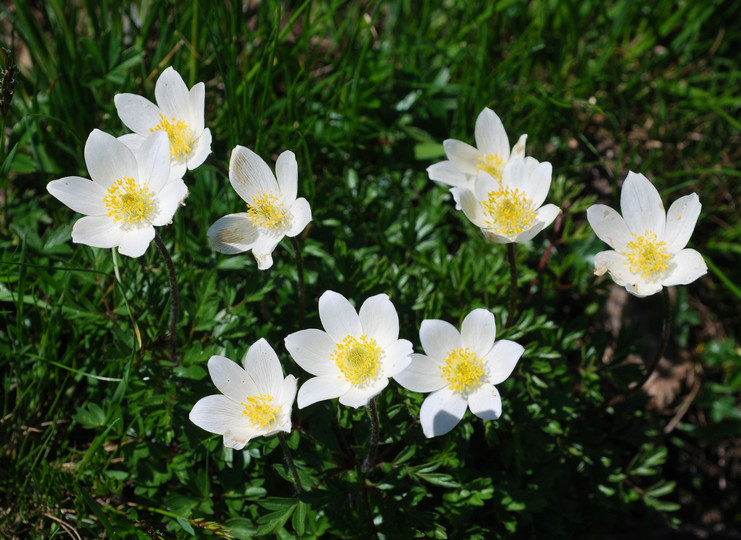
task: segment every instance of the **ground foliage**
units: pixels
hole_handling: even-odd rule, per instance
[[[738,343],[740,283],[739,99],[741,31],[737,2],[456,1],[150,2],[7,2],[0,10],[2,78],[0,324],[3,393],[0,423],[0,533],[5,537],[249,537],[260,534],[289,537],[483,538],[658,534],[670,527],[708,531],[739,526],[741,358]],[[286,148],[298,156],[301,195],[311,203],[314,219],[301,238],[307,282],[307,327],[319,327],[315,300],[329,288],[359,303],[372,294],[388,293],[400,313],[401,333],[419,352],[418,327],[425,317],[458,323],[474,307],[492,310],[500,328],[497,337],[516,340],[527,349],[513,376],[501,386],[505,412],[499,421],[483,422],[469,413],[449,435],[425,440],[417,420],[422,397],[392,384],[377,398],[382,430],[378,464],[365,475],[358,467],[368,450],[368,414],[325,401],[293,412],[294,430],[288,440],[308,491],[297,498],[275,438],[255,440],[239,453],[187,421],[193,403],[214,391],[205,366],[212,353],[239,359],[260,336],[275,346],[286,372],[307,379],[282,346],[283,337],[299,329],[294,254],[288,241],[277,247],[273,269],[260,273],[250,255],[224,256],[209,250],[205,230],[219,217],[243,208],[225,176],[230,150],[240,143],[271,161]],[[170,64],[191,84],[206,82],[206,124],[214,134],[213,152],[206,164],[185,177],[191,196],[161,234],[174,257],[182,300],[178,337],[182,364],[173,370],[167,347],[168,278],[154,247],[138,260],[71,243],[70,230],[77,215],[46,194],[46,182],[66,175],[87,175],[82,150],[92,128],[124,134],[112,101],[115,93],[130,92],[152,97],[155,78]],[[586,223],[585,209],[595,201],[617,206],[620,183],[629,169],[651,177],[666,201],[697,191],[704,208],[691,243],[709,263],[709,275],[675,292],[672,342],[652,389],[611,405],[641,373],[639,358],[649,359],[658,345],[662,309],[659,297],[623,299],[607,279],[595,280],[590,256],[604,248]],[[487,105],[499,113],[512,139],[528,132],[528,154],[554,164],[554,181],[548,199],[564,209],[554,225],[518,251],[520,312],[512,327],[502,331],[508,295],[506,247],[488,244],[454,206],[446,188],[428,180],[424,168],[443,157],[441,141],[449,136],[472,142],[475,116]]]

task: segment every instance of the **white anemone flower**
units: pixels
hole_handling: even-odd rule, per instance
[[[220,218],[208,229],[207,236],[213,250],[226,254],[233,254],[251,250],[256,260],[259,269],[266,270],[273,265],[272,252],[284,236],[296,237],[311,220],[311,209],[305,198],[297,198],[298,175],[295,155],[290,151],[284,151],[276,161],[276,176],[259,156],[245,147],[237,146],[232,152],[229,169],[230,183],[237,193],[247,204],[247,212],[232,214]]]
[[[487,310],[475,309],[464,318],[460,332],[450,323],[440,320],[423,320],[420,329],[420,338],[425,354],[413,354],[409,367],[393,378],[406,389],[417,392],[432,392],[425,398],[420,411],[420,420],[425,436],[432,437],[447,433],[455,427],[463,416],[467,408],[475,415],[486,420],[495,420],[501,416],[502,408],[501,398],[495,386],[506,380],[511,374],[524,351],[522,346],[512,341],[504,340],[495,341],[496,330],[494,316]]]
[[[484,108],[478,116],[475,125],[475,133],[476,147],[455,139],[447,139],[442,143],[448,160],[431,165],[427,170],[429,178],[452,186],[473,189],[474,182],[478,172],[483,171],[489,174],[496,180],[501,181],[506,163],[515,160],[524,160],[529,168],[534,168],[538,163],[533,157],[525,157],[526,134],[522,135],[510,153],[510,146],[507,134],[501,121],[495,112],[488,108]]]
[[[530,169],[523,159],[507,163],[499,180],[482,170],[477,174],[474,189],[453,188],[454,196],[460,201],[462,209],[469,220],[479,227],[488,241],[495,243],[522,243],[528,241],[553,222],[561,210],[554,204],[543,205],[551,184],[552,165],[547,162],[543,162]]]
[[[194,424],[209,432],[223,435],[224,446],[240,450],[252,439],[259,436],[267,436],[280,432],[291,432],[291,412],[297,389],[295,376],[289,375],[284,378],[280,361],[271,346],[263,339],[259,339],[248,351],[244,360],[244,369],[235,362],[223,356],[212,356],[208,363],[209,374],[215,386],[222,394],[212,395],[199,399],[188,416]]]
[[[117,246],[120,253],[133,257],[139,257],[145,252],[155,234],[154,226],[161,226],[171,223],[173,215],[189,192],[182,179],[172,177],[170,169],[168,139],[164,132],[148,138],[135,153],[113,136],[96,129],[89,136],[86,142],[84,152],[86,164],[92,180],[76,176],[65,177],[51,182],[46,186],[49,193],[75,211],[86,215],[75,222],[72,232],[73,242],[101,248],[112,248]]]
[[[389,378],[394,376],[408,366],[413,347],[408,340],[398,339],[399,321],[397,313],[388,296],[381,294],[368,298],[362,305],[358,314],[346,298],[334,291],[326,291],[319,299],[319,316],[325,331],[310,329],[298,331],[285,338],[285,346],[298,365],[315,376],[303,384],[298,392],[297,403],[302,408],[322,400],[338,398],[343,405],[357,408],[365,405],[387,386]]]
[[[167,67],[159,77],[155,85],[156,105],[142,96],[127,93],[115,95],[114,101],[120,120],[134,133],[121,136],[120,139],[131,148],[135,150],[152,134],[161,131],[167,133],[169,138],[172,174],[177,177],[182,177],[187,170],[193,170],[204,162],[211,150],[212,137],[209,129],[204,127],[205,87],[203,82],[199,82],[189,90],[179,73],[171,67]]]
[[[620,203],[622,216],[606,205],[593,205],[587,211],[587,218],[597,236],[612,248],[594,255],[595,274],[599,276],[607,272],[619,286],[624,286],[629,293],[639,297],[645,297],[660,291],[663,287],[690,283],[707,273],[707,267],[701,255],[693,249],[685,249],[693,231],[701,210],[698,194],[694,193],[677,199],[666,213],[659,192],[643,174],[629,172],[622,186]]]

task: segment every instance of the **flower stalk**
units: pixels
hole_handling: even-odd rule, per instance
[[[371,427],[370,446],[368,454],[362,465],[361,469],[364,472],[368,470],[375,464],[377,453],[379,438],[379,419],[375,397],[368,402],[368,410],[371,423]]]
[[[298,494],[302,493],[304,490],[289,448],[284,434],[282,432],[277,434],[284,457],[286,463],[293,477],[296,490]]]
[[[510,287],[509,310],[507,319],[504,327],[507,328],[511,326],[516,318],[517,304],[517,280],[516,257],[516,244],[511,242],[508,246],[508,258],[510,274]]]
[[[294,236],[290,238],[295,254],[298,274],[299,296],[299,317],[300,325],[303,329],[305,325],[305,289],[304,274],[302,258],[298,241]]]
[[[179,299],[177,283],[174,264],[164,243],[159,234],[155,232],[154,240],[156,245],[164,259],[169,278],[170,294],[169,334],[168,339],[171,360],[175,366],[179,365],[179,358],[177,350],[177,339],[176,334],[179,311]]]

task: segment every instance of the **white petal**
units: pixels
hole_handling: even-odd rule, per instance
[[[656,234],[659,239],[663,239],[666,216],[665,210],[658,191],[644,175],[638,173],[629,172],[621,190],[621,213],[629,230],[634,234],[643,235],[648,231]]]
[[[118,249],[119,253],[131,257],[136,258],[144,254],[149,246],[155,235],[154,227],[150,226],[146,226],[141,228],[126,231],[121,240]]]
[[[589,207],[587,210],[587,217],[588,221],[598,238],[609,245],[613,249],[619,251],[624,251],[628,243],[632,241],[633,236],[622,217],[613,209],[605,205],[598,204]]]
[[[265,339],[261,338],[250,347],[246,355],[244,362],[244,367],[248,376],[252,378],[260,393],[267,392],[274,396],[279,393],[284,379],[281,365],[277,355],[273,349]]]
[[[469,396],[468,402],[468,406],[472,413],[485,420],[497,420],[501,415],[502,407],[501,397],[494,385],[486,384]]]
[[[118,226],[114,224],[112,219],[105,216],[87,216],[76,221],[73,227],[72,234],[72,238],[73,242],[100,248],[112,248],[118,246],[125,233]]]
[[[499,181],[495,180],[490,174],[482,170],[477,172],[475,181],[474,194],[479,201],[484,201],[488,200],[489,194],[500,190],[501,186]],[[502,185],[505,183],[505,178],[503,177]]]
[[[251,427],[235,427],[224,432],[223,439],[223,443],[225,447],[232,448],[236,450],[242,450],[247,443],[252,439],[260,435],[259,431]]]
[[[441,375],[440,366],[436,361],[425,355],[415,353],[411,355],[411,362],[407,368],[393,377],[399,384],[405,388],[414,392],[432,392],[443,388],[446,384],[444,379]]]
[[[525,153],[526,143],[528,135],[526,134],[521,135],[516,144],[512,149],[512,150],[508,160],[525,159]]]
[[[615,282],[617,284],[625,287],[628,292],[640,297],[651,295],[661,290],[662,286],[659,282],[648,282],[639,275],[630,271],[627,262],[627,257],[615,251],[605,251],[596,254],[594,258],[595,268],[595,275],[602,275],[608,272]]]
[[[142,144],[136,156],[138,164],[139,172],[137,178],[141,184],[147,185],[152,192],[156,193],[160,192],[170,178],[170,148],[168,136],[164,131],[157,131],[147,138]]]
[[[498,115],[488,108],[484,108],[477,118],[475,126],[475,138],[477,147],[480,153],[490,155],[496,155],[503,161],[509,160],[510,152],[510,147],[506,131]]]
[[[193,407],[189,415],[189,419],[196,425],[209,432],[219,434],[223,434],[229,429],[238,425],[238,420],[241,414],[241,407],[239,403],[235,402],[224,396],[220,395],[212,395],[200,399]]]
[[[160,120],[160,109],[152,102],[141,96],[133,94],[126,93],[114,95],[114,103],[119,117],[124,125],[132,131],[144,137],[149,136],[150,130],[159,124]]]
[[[472,187],[472,177],[459,170],[451,161],[447,160],[432,165],[427,168],[427,172],[430,179],[435,181],[439,181],[452,186],[467,187]]]
[[[447,156],[456,168],[465,174],[474,176],[476,174],[480,153],[477,149],[470,145],[454,139],[448,139],[443,142],[443,146]]]
[[[475,309],[466,316],[462,323],[460,335],[462,347],[467,347],[479,357],[485,356],[491,349],[494,343],[496,332],[496,326],[494,317],[492,313],[484,309]]]
[[[157,103],[161,110],[168,118],[182,119],[188,121],[190,108],[188,88],[179,73],[171,67],[167,67],[159,77],[155,85],[155,96]]]
[[[194,142],[194,146],[188,154],[187,159],[187,169],[192,170],[203,164],[208,156],[211,152],[212,135],[211,134],[210,129],[206,128],[202,133]]]
[[[699,197],[695,193],[682,197],[675,201],[668,210],[666,221],[666,229],[664,239],[667,245],[667,250],[671,253],[676,253],[683,249],[687,244],[694,229],[701,210],[701,205],[699,201]]]
[[[207,231],[207,235],[209,243],[212,249],[218,252],[226,254],[233,254],[243,252],[251,249],[259,237],[259,230],[249,219],[247,213],[238,213],[225,216],[216,221]]]
[[[352,387],[346,392],[339,396],[339,402],[343,405],[358,408],[367,405],[370,400],[377,395],[388,385],[389,379],[385,377],[380,377],[370,386],[362,388],[356,387]]]
[[[316,329],[306,329],[288,335],[284,341],[287,350],[297,364],[303,369],[313,375],[323,375],[338,374],[339,370],[330,357],[336,347],[336,343],[326,332]]]
[[[382,377],[392,377],[407,368],[411,360],[410,357],[413,351],[412,343],[407,340],[403,339],[395,342],[390,346],[384,349],[385,356],[383,360],[383,366]]]
[[[447,387],[434,392],[427,397],[423,403],[420,410],[420,420],[425,436],[429,438],[447,433],[454,428],[463,416],[467,407],[467,401],[458,394],[453,392]]]
[[[252,252],[257,264],[259,270],[268,270],[273,263],[272,253],[275,249],[282,238],[282,236],[276,238],[276,237],[269,235],[261,234],[255,243],[252,248]]]
[[[532,227],[518,234],[514,239],[515,242],[522,243],[529,241],[541,231],[552,223],[560,213],[560,208],[552,204],[548,204],[538,209],[536,213],[536,222]]]
[[[298,175],[297,168],[297,164],[294,153],[290,151],[285,151],[279,155],[276,164],[276,176],[280,191],[283,196],[285,201],[290,202],[294,201],[297,195]]]
[[[424,350],[427,355],[437,359],[442,359],[452,350],[462,348],[462,342],[460,334],[456,328],[451,324],[445,321],[433,319],[422,320],[420,328],[420,340]]]
[[[126,145],[135,155],[140,150],[141,146],[148,136],[144,136],[136,133],[132,133],[130,134],[126,134],[118,137],[118,140]]]
[[[523,189],[528,196],[534,208],[538,208],[542,205],[546,198],[550,188],[552,176],[552,165],[548,162],[540,162],[533,171],[528,171],[524,161],[520,161],[525,169],[525,182]]]
[[[199,82],[192,87],[189,92],[188,98],[191,115],[189,122],[194,134],[197,135],[203,132],[204,128],[205,93],[205,86],[203,82]]]
[[[638,297],[644,297],[652,295],[662,290],[662,284],[657,282],[650,282],[640,279],[642,280],[637,280],[633,283],[626,284],[625,288],[630,293]]]
[[[351,386],[341,375],[324,375],[317,377],[311,378],[300,387],[297,397],[297,404],[300,409],[317,402],[337,398],[349,390]]]
[[[478,226],[482,225],[484,221],[481,205],[473,193],[469,189],[463,188],[452,188],[450,191],[454,193],[454,197],[459,204],[466,217],[474,224]]]
[[[214,355],[208,360],[208,368],[211,379],[218,390],[227,397],[237,403],[242,402],[246,397],[260,393],[257,387],[244,369],[234,361],[222,356]]]
[[[163,226],[171,223],[174,214],[188,195],[188,190],[182,179],[170,180],[157,195],[158,214],[151,224],[157,226]]]
[[[251,203],[254,196],[260,192],[278,191],[278,184],[272,172],[264,160],[247,148],[237,145],[232,152],[229,169],[229,176],[230,182],[234,189],[245,202]]]
[[[84,178],[76,176],[71,176],[49,182],[47,185],[47,191],[56,198],[74,211],[86,215],[105,215],[107,212],[103,199],[107,192],[101,185]]]
[[[131,150],[124,144],[111,135],[95,129],[87,139],[84,151],[86,164],[92,180],[107,190],[114,181],[125,177],[137,179],[138,173],[138,165],[135,157]]]
[[[707,266],[702,256],[696,251],[692,249],[683,249],[671,258],[671,262],[667,274],[662,281],[663,286],[683,285],[689,284],[707,273]]]
[[[514,369],[517,363],[524,351],[524,347],[517,343],[507,340],[500,340],[495,343],[491,351],[486,357],[484,361],[488,368],[489,382],[494,385],[499,384],[508,378]]]
[[[297,391],[297,379],[292,375],[288,375],[283,381],[281,385],[281,389],[279,397],[282,409],[286,409],[288,420],[290,423],[290,413],[294,403]]]
[[[493,230],[489,229],[482,228],[482,232],[487,241],[492,243],[501,244],[506,244],[515,242],[517,237],[513,238],[507,235],[503,235],[495,232]],[[535,231],[536,234],[542,230],[542,225],[535,225],[534,228],[538,227],[537,231]],[[530,232],[530,229],[524,232],[520,234],[524,237],[525,233]]]
[[[312,219],[311,209],[307,200],[303,198],[298,198],[293,203],[290,209],[292,216],[291,227],[284,234],[289,237],[294,237],[301,233]]]
[[[333,291],[325,291],[320,298],[318,304],[318,308],[320,319],[325,330],[335,342],[340,343],[347,335],[358,337],[362,334],[362,326],[358,315],[353,307],[347,299],[341,295]]]
[[[362,328],[362,333],[368,335],[369,338],[374,338],[380,347],[384,349],[392,345],[397,341],[399,333],[399,322],[398,315],[395,308],[389,298],[387,294],[379,294],[365,300],[359,311],[359,316]]]

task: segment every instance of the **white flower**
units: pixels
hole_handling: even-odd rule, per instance
[[[192,170],[202,164],[211,151],[211,134],[209,129],[204,127],[205,85],[200,81],[189,90],[181,76],[170,66],[162,72],[155,85],[156,105],[141,96],[133,94],[118,94],[113,98],[120,119],[133,133],[119,138],[135,151],[151,134],[161,131],[166,132],[169,138],[172,174],[177,177],[182,177],[187,169]]]
[[[296,198],[298,180],[296,159],[293,152],[285,151],[278,158],[276,164],[277,180],[268,166],[257,154],[242,146],[236,146],[232,153],[229,170],[230,181],[237,194],[247,203],[248,211],[225,216],[216,221],[208,230],[207,234],[211,248],[226,255],[252,250],[259,269],[266,270],[273,265],[272,252],[284,236],[294,237],[300,233],[311,220],[311,209],[305,198]]]
[[[252,438],[291,431],[291,410],[296,394],[296,379],[291,374],[284,378],[280,362],[276,354],[266,340],[260,338],[248,351],[244,360],[244,369],[231,360],[222,356],[213,356],[209,359],[208,368],[213,383],[222,394],[212,395],[199,399],[188,416],[194,424],[209,432],[223,435],[224,446],[241,450]]]
[[[490,108],[484,108],[478,116],[475,125],[475,133],[476,147],[454,139],[446,139],[443,144],[448,160],[431,165],[427,170],[430,179],[438,181],[454,186],[473,189],[474,181],[479,171],[487,172],[496,180],[502,179],[504,169],[508,162],[523,158],[530,169],[539,163],[532,157],[525,157],[525,147],[527,135],[522,135],[511,152],[507,134],[499,117]]]
[[[420,338],[425,354],[412,354],[412,361],[407,369],[393,377],[403,387],[416,392],[432,392],[423,402],[420,412],[420,420],[425,436],[430,437],[445,434],[458,424],[468,407],[474,415],[486,420],[498,419],[502,410],[501,398],[495,386],[508,378],[524,351],[522,345],[506,340],[495,341],[495,326],[494,315],[483,309],[475,309],[464,318],[460,334],[453,325],[441,320],[424,320],[420,328]]]
[[[325,331],[310,329],[296,332],[285,338],[286,348],[297,363],[305,370],[315,376],[303,384],[298,393],[297,404],[301,408],[322,400],[338,398],[341,404],[357,408],[364,406],[388,384],[388,380],[409,365],[412,348],[410,341],[398,339],[399,323],[397,312],[386,294],[381,294],[368,298],[357,313],[348,300],[336,292],[327,291],[319,298],[319,316]]]
[[[614,249],[597,253],[594,258],[595,274],[599,276],[608,272],[617,284],[625,287],[628,292],[640,297],[648,296],[660,291],[662,287],[690,283],[706,273],[707,267],[701,255],[693,249],[685,249],[700,213],[701,205],[697,194],[691,194],[680,198],[674,202],[666,213],[658,191],[644,175],[629,172],[621,190],[621,203],[622,216],[610,207],[600,204],[591,206],[587,211],[587,218],[597,236]]]
[[[480,227],[487,240],[494,243],[521,243],[529,240],[554,221],[560,211],[558,207],[552,204],[542,205],[548,193],[551,183],[552,165],[547,162],[543,162],[530,169],[523,159],[507,162],[499,181],[482,170],[477,175],[473,190],[457,187],[452,189],[465,214],[471,222]]]
[[[153,226],[162,226],[170,223],[175,212],[189,192],[181,178],[171,177],[167,136],[163,132],[147,139],[136,154],[123,143],[112,136],[96,129],[89,136],[86,142],[84,152],[86,164],[92,181],[82,177],[72,176],[52,181],[46,186],[49,193],[75,211],[86,215],[75,223],[72,232],[73,242],[101,248],[112,248],[118,246],[120,253],[133,257],[139,257],[144,253],[155,234]]]

